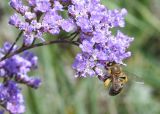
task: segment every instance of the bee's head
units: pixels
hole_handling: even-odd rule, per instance
[[[113,62],[107,62],[106,65],[108,67],[114,66],[116,64],[113,60]]]

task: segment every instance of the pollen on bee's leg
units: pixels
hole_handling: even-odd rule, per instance
[[[105,79],[104,86],[107,87],[108,87],[109,83],[110,85],[111,79],[107,79],[106,81]]]
[[[128,82],[128,77],[126,75],[125,82],[125,83]]]

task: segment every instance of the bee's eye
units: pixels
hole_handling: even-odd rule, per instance
[[[110,63],[107,63],[107,66],[112,66],[112,63],[108,62]]]
[[[113,66],[113,62],[109,62],[108,61],[107,66]]]
[[[109,66],[112,66],[114,64],[110,63],[109,62]]]

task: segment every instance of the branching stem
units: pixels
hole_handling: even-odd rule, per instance
[[[33,45],[22,47],[15,51],[16,52],[11,53],[6,56],[5,55],[5,59],[3,56],[3,59],[2,57],[0,61],[2,61],[15,55],[27,50],[38,47],[48,45],[62,43],[69,44],[77,46],[79,46],[79,43],[76,41],[62,40],[51,40],[53,41],[48,41],[40,43],[39,43]]]

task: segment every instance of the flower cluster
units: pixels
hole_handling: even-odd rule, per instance
[[[61,31],[77,33],[79,36],[76,40],[79,45],[81,52],[77,54],[72,68],[76,70],[76,77],[80,76],[84,77],[89,76],[91,77],[96,76],[105,76],[104,70],[107,66],[106,67],[106,63],[110,62],[114,62],[118,64],[124,64],[122,61],[131,56],[131,52],[127,50],[133,40],[134,39],[122,33],[119,29],[125,26],[125,16],[127,13],[127,9],[116,10],[118,9],[110,10],[100,3],[100,0],[28,0],[24,1],[20,0],[10,0],[10,5],[16,12],[14,15],[10,17],[9,23],[17,28],[23,32],[23,47],[34,46],[34,42],[36,38],[37,38],[45,42],[45,39],[43,38],[43,34],[48,33],[54,35],[59,35]],[[17,84],[21,83],[37,89],[41,81],[38,79],[30,77],[26,74],[37,67],[37,57],[32,54],[28,52],[25,52],[21,55],[15,55],[10,58],[4,60],[0,62],[0,77],[4,79],[4,83],[0,83],[0,90],[2,91],[0,94],[0,104],[10,112],[16,114],[23,113],[25,108],[24,103],[23,97],[20,89]],[[0,51],[0,59],[8,52],[12,45],[6,42],[3,47]],[[11,51],[12,53],[18,49],[15,45]],[[75,41],[75,39],[71,38],[70,37],[70,41]],[[63,14],[68,14],[64,16]]]
[[[41,82],[40,79],[31,77],[28,76],[28,72],[37,68],[37,62],[38,58],[36,56],[29,52],[25,52],[21,55],[15,55],[10,58],[4,60],[0,62],[0,78],[4,79],[2,83],[0,83],[0,105],[2,106],[10,112],[10,113],[15,114],[20,114],[24,113],[25,109],[24,103],[23,96],[21,92],[21,88],[17,85],[20,84],[24,84],[33,88],[38,88]],[[8,52],[12,45],[10,43],[6,42],[0,50],[0,58],[2,57]],[[16,51],[17,50],[17,46],[14,46],[12,50],[12,52]]]
[[[125,35],[119,30],[113,33],[113,30],[125,26],[125,16],[127,13],[126,9],[116,10],[118,9],[110,10],[105,7],[105,6],[100,3],[100,0],[27,0],[26,4],[23,3],[22,0],[10,0],[10,6],[18,12],[13,15],[10,19],[9,23],[20,29],[24,31],[23,38],[24,36],[24,42],[27,46],[31,44],[35,38],[39,38],[43,40],[42,35],[45,33],[49,33],[54,35],[58,34],[63,30],[67,32],[74,31],[80,33],[78,41],[80,42],[79,48],[83,51],[77,55],[73,65],[73,67],[77,72],[77,76],[84,76],[82,77],[91,76],[102,75],[101,68],[106,66],[105,62],[115,62],[119,64],[123,64],[123,60],[131,56],[131,52],[126,51],[133,39]],[[65,10],[68,15],[66,19],[61,15]],[[20,20],[17,14],[18,13],[24,17],[24,21]]]
[[[61,30],[63,30],[67,32],[69,32],[75,29],[75,26],[73,20],[69,19],[65,19],[58,13],[64,11],[64,6],[61,4],[67,3],[67,1],[62,0],[61,3],[59,1],[55,0],[26,0],[27,3],[26,4],[21,1],[23,0],[10,0],[10,5],[17,13],[10,17],[9,24],[10,24],[23,31],[24,31],[23,38],[24,44],[28,46],[28,45],[32,44],[35,38],[37,38],[43,41],[46,40],[43,38],[43,34],[45,33],[49,33],[55,35],[59,34]],[[20,17],[21,15],[23,18],[22,20]]]
[[[113,30],[114,28],[118,28],[126,26],[125,25],[124,17],[127,13],[126,9],[116,10],[118,9],[112,10],[107,9],[104,5],[100,4],[100,0],[72,0],[72,5],[69,6],[68,10],[69,14],[74,20],[76,24],[80,30],[80,41],[81,43],[79,47],[81,48],[82,52],[78,54],[77,55],[73,65],[73,68],[77,71],[77,75],[75,76],[80,76],[84,77],[89,76],[104,76],[105,74],[103,71],[106,65],[106,62],[115,62],[119,64],[124,64],[123,60],[131,56],[131,52],[125,50],[129,47],[129,46],[133,39],[125,35],[119,30],[116,31],[114,35]]]

